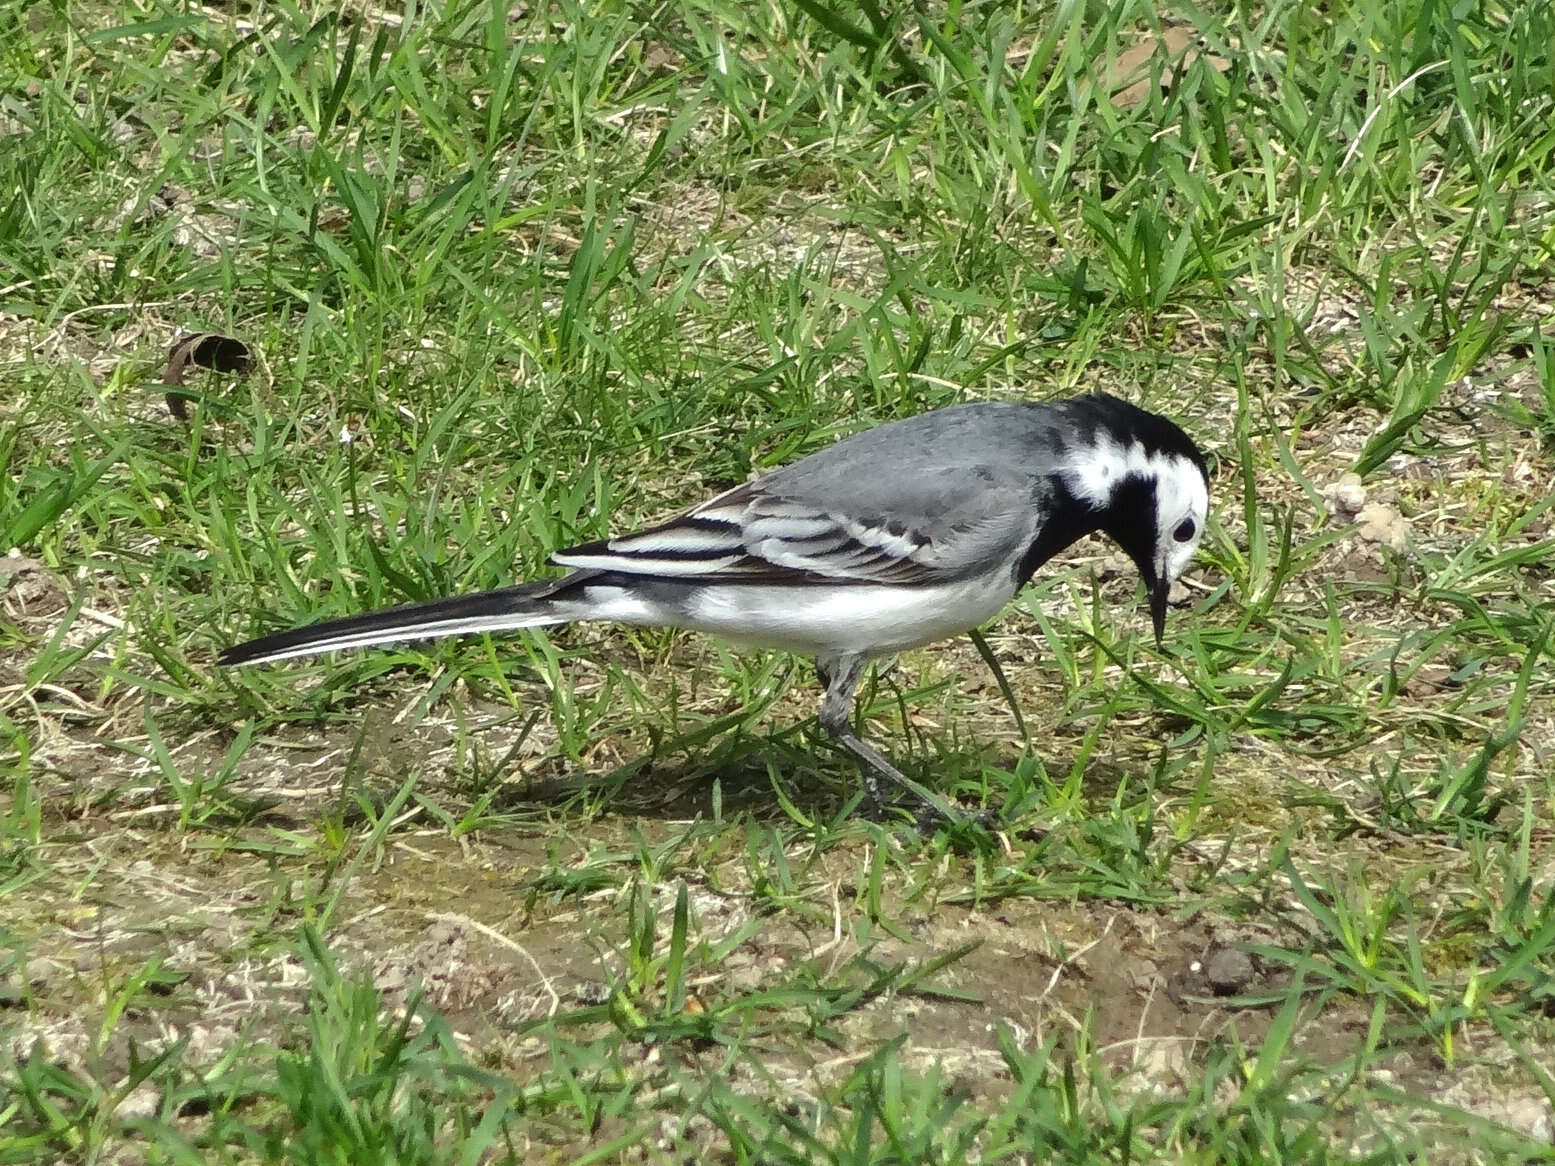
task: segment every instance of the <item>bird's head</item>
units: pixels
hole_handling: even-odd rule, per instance
[[[1140,572],[1148,593],[1153,627],[1158,645],[1163,638],[1169,591],[1192,560],[1205,530],[1208,507],[1208,472],[1202,453],[1187,434],[1170,420],[1109,397],[1083,398],[1100,413],[1089,441],[1081,444],[1067,476],[1069,490],[1099,512],[1099,527],[1128,554]]]

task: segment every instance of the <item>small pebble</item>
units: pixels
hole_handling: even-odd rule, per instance
[[[1358,533],[1363,540],[1387,546],[1396,552],[1403,553],[1407,547],[1407,523],[1398,510],[1385,504],[1372,503],[1364,507],[1357,517]]]
[[[154,1116],[160,1110],[162,1098],[160,1087],[149,1081],[145,1081],[128,1093],[119,1103],[114,1112],[114,1116],[121,1121]]]
[[[1339,516],[1349,519],[1360,513],[1367,503],[1367,491],[1359,475],[1352,472],[1345,474],[1336,482],[1326,487],[1322,492]]]
[[[1205,965],[1205,979],[1216,996],[1234,995],[1242,991],[1253,979],[1254,969],[1251,958],[1246,952],[1233,948],[1220,948],[1211,955]]]

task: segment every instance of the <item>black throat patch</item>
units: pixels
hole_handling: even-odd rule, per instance
[[[1050,491],[1049,517],[1016,566],[1014,574],[1017,585],[1023,586],[1042,565],[1086,535],[1103,528],[1104,512],[1077,498],[1068,487],[1061,474],[1054,474],[1047,479]]]
[[[1103,513],[1100,528],[1128,554],[1149,586],[1155,585],[1156,503],[1156,489],[1153,481],[1137,474],[1129,474],[1114,489],[1109,506]]]

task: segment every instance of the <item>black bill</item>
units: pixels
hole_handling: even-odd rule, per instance
[[[1162,645],[1169,595],[1171,587],[1171,582],[1162,578],[1150,590],[1150,612],[1158,648]]]

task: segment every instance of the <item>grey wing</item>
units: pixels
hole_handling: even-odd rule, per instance
[[[885,475],[819,473],[797,478],[780,473],[730,490],[663,524],[635,533],[575,547],[552,556],[562,566],[712,581],[764,581],[812,579],[865,583],[920,584],[948,581],[1018,557],[1032,543],[1045,518],[1046,496],[1038,477],[999,468],[977,465]]]

